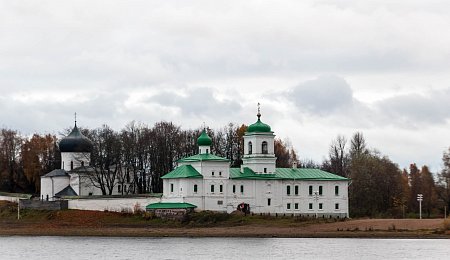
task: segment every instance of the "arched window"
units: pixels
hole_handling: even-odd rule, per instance
[[[84,166],[84,161],[81,161],[81,166]]]
[[[248,145],[248,154],[252,154],[252,142],[249,142]]]
[[[268,145],[266,141],[263,141],[262,144],[262,154],[268,154]]]

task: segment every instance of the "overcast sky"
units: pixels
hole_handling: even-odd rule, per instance
[[[20,1],[0,0],[0,126],[19,130],[22,134],[41,133],[57,134],[73,124],[73,113],[77,112],[79,125],[92,128],[107,124],[118,130],[133,119],[151,125],[160,120],[172,121],[186,129],[199,127],[204,123],[213,128],[221,127],[230,122],[250,124],[256,120],[256,103],[261,102],[262,120],[270,125],[277,136],[283,139],[288,138],[297,150],[301,158],[320,161],[327,155],[330,142],[340,134],[349,137],[356,131],[362,131],[370,147],[377,149],[404,168],[412,162],[429,165],[434,172],[440,170],[442,153],[450,144],[450,3],[446,1],[356,1],[345,0],[279,1],[167,1]]]

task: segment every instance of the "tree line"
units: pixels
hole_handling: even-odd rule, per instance
[[[349,207],[353,216],[387,217],[406,217],[412,214],[419,214],[419,205],[417,198],[417,194],[423,194],[422,210],[427,217],[444,214],[444,208],[450,209],[450,149],[443,154],[444,169],[434,177],[426,165],[418,167],[415,163],[411,163],[408,169],[400,169],[398,165],[375,149],[368,148],[365,138],[361,132],[356,132],[349,141],[343,136],[338,136],[330,145],[328,157],[322,164],[315,164],[316,167],[351,179],[349,190]]]
[[[110,195],[117,185],[128,183],[133,183],[133,190],[121,191],[125,193],[157,193],[162,192],[162,181],[160,177],[174,169],[177,160],[189,156],[198,154],[197,139],[203,128],[185,130],[171,122],[162,121],[150,126],[132,121],[118,132],[106,125],[93,129],[84,128],[80,131],[93,142],[90,165],[93,169],[89,176],[96,187],[100,189],[104,195]],[[31,137],[22,136],[16,131],[8,129],[2,129],[0,133],[0,191],[12,192],[39,193],[40,187],[40,177],[53,170],[61,167],[61,159],[56,137],[52,135],[43,135],[35,134]],[[211,152],[219,156],[229,159],[232,167],[238,167],[242,164],[243,148],[243,136],[248,126],[230,123],[219,129],[207,129],[208,134],[213,140]],[[295,152],[289,142],[275,139],[275,153],[278,158],[277,167],[289,167],[293,160],[297,160]],[[72,129],[65,129],[67,135]]]
[[[408,169],[401,169],[386,156],[381,155],[379,151],[369,148],[362,133],[356,132],[349,141],[345,136],[339,136],[331,142],[327,158],[320,162],[297,157],[295,150],[288,140],[275,139],[275,151],[277,167],[291,167],[293,162],[304,168],[318,168],[351,179],[349,190],[349,204],[352,216],[380,216],[405,217],[418,211],[417,193],[424,194],[423,211],[427,216],[441,214],[444,207],[450,208],[450,149],[443,154],[443,171],[433,175],[426,166],[419,167],[413,162]],[[150,126],[132,121],[118,132],[106,125],[93,129],[84,128],[80,131],[93,142],[93,150],[91,156],[91,164],[93,171],[90,176],[105,195],[111,194],[116,185],[133,182],[133,190],[122,191],[124,194],[128,192],[143,193],[157,193],[162,192],[161,176],[174,169],[177,160],[197,153],[198,148],[196,141],[201,132],[202,128],[186,130],[171,122],[162,121]],[[15,130],[0,129],[0,191],[38,194],[40,187],[40,176],[61,167],[61,159],[56,136],[35,134],[30,137],[23,136]],[[206,129],[213,141],[211,153],[230,159],[231,167],[241,167],[243,152],[243,136],[248,126],[230,123],[219,129]],[[65,129],[67,135],[72,129]]]

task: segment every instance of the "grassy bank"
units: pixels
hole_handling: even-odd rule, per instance
[[[148,237],[171,236],[224,237],[376,237],[381,238],[385,237],[406,238],[450,238],[450,226],[449,222],[444,223],[443,219],[422,220],[407,219],[403,220],[385,219],[361,219],[355,220],[311,219],[287,217],[251,216],[245,216],[237,214],[230,214],[206,212],[200,212],[192,214],[182,222],[158,219],[144,214],[138,214],[74,210],[50,211],[28,210],[21,210],[21,219],[17,221],[17,206],[13,203],[0,201],[0,235],[38,235],[81,236],[123,236]]]

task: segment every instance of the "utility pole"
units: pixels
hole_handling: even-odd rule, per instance
[[[422,218],[422,208],[423,194],[417,194],[417,201],[419,201],[419,216],[421,220]]]
[[[20,217],[20,199],[18,199],[17,204],[18,204],[17,207],[17,218],[19,221]]]

